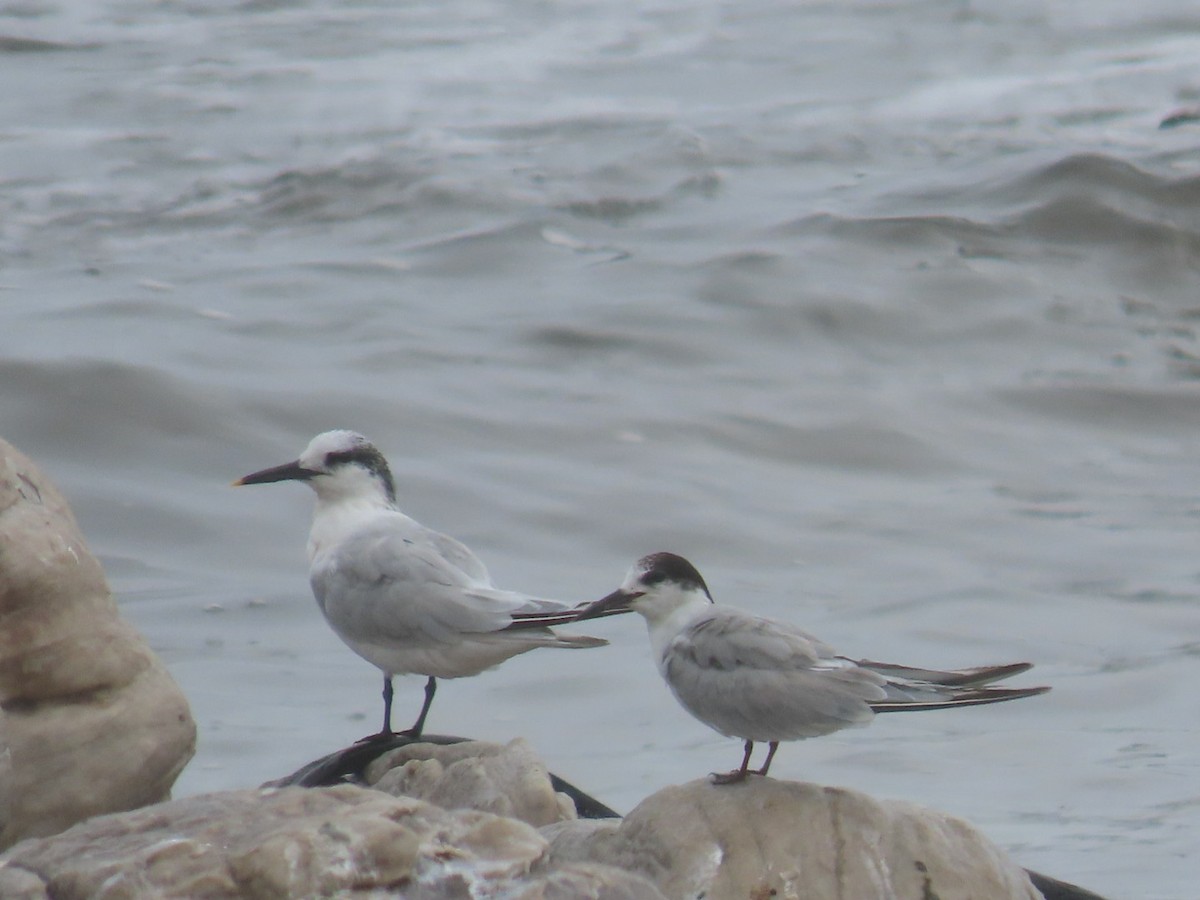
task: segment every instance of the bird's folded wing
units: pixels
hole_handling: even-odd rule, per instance
[[[442,560],[457,568],[470,579],[483,584],[491,584],[491,578],[483,562],[466,546],[451,536],[422,527],[424,538]]]
[[[380,636],[401,640],[418,637],[438,641],[451,641],[462,634],[500,631],[512,623],[512,613],[522,606],[523,596],[489,588],[473,578],[442,555],[440,542],[416,540],[382,528],[358,534],[340,545],[337,555],[315,564],[310,576],[314,593],[330,621],[340,632],[365,640]]]
[[[937,685],[967,687],[984,685],[1022,673],[1032,668],[1032,664],[1026,662],[1010,664],[981,666],[952,670],[928,669],[870,660],[851,660],[857,665],[874,671],[890,679],[898,679],[908,681],[922,681]]]
[[[782,623],[725,610],[704,616],[683,630],[665,649],[660,671],[682,705],[698,718],[724,734],[751,740],[775,741],[811,737],[870,720],[870,703],[885,699],[881,676],[834,657],[832,650],[812,636]]]
[[[697,666],[721,670],[746,669],[810,669],[837,658],[832,649],[811,635],[783,623],[725,608],[713,610],[690,624],[669,644],[666,653],[681,655]]]

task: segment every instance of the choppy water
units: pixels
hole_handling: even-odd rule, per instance
[[[870,728],[782,749],[773,771],[912,800],[968,816],[1026,865],[1118,897],[1194,897],[1200,808],[1200,428],[1200,125],[1159,130],[1161,118],[1200,99],[1200,12],[1188,2],[1056,4],[688,2],[67,2],[11,0],[0,11],[0,431],[38,461],[69,495],[128,615],[148,636],[189,694],[202,736],[178,793],[258,784],[375,728],[379,677],[325,630],[308,593],[302,553],[311,499],[299,486],[229,490],[232,477],[293,458],[314,432],[337,426],[365,431],[392,457],[406,511],[475,547],[501,585],[583,601],[608,592],[640,553],[672,548],[698,563],[718,599],[800,622],[848,653],[931,665],[1033,659],[1050,696],[1000,708],[883,719]],[[602,652],[530,654],[476,680],[443,684],[430,728],[497,740],[525,734],[560,773],[622,810],[658,787],[733,765],[740,748],[685,717],[656,678],[639,621],[607,621],[588,629],[615,642]],[[398,679],[398,719],[419,703],[420,680]]]

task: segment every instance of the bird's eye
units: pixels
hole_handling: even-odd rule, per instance
[[[357,461],[361,456],[352,450],[346,450],[344,451],[335,451],[327,453],[324,458],[324,468],[328,471],[340,465]]]
[[[661,583],[665,580],[666,576],[664,572],[656,570],[650,570],[642,575],[640,580],[642,584],[649,586]]]

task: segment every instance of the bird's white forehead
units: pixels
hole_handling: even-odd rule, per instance
[[[636,586],[643,586],[644,576],[649,572],[655,568],[655,558],[651,555],[639,559],[628,571],[626,575],[623,587],[628,588],[632,588]]]
[[[300,457],[300,464],[314,468],[320,468],[328,454],[355,450],[370,446],[370,442],[362,435],[356,432],[347,430],[331,430],[318,435],[312,439]]]
[[[627,587],[637,585],[639,589],[651,590],[654,585],[672,585],[686,591],[699,590],[708,595],[708,590],[701,575],[689,561],[677,554],[663,551],[651,554],[638,560],[627,576]]]
[[[641,564],[634,564],[628,571],[621,586],[622,590],[631,590],[640,586],[642,577],[646,570],[639,565]]]

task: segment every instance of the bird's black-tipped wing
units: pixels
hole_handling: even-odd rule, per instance
[[[1030,697],[1048,692],[1050,688],[1046,686],[1026,688],[1002,688],[986,687],[962,690],[945,691],[939,696],[935,693],[926,694],[926,689],[919,685],[915,689],[907,685],[898,689],[890,682],[885,688],[890,696],[901,691],[912,691],[912,698],[901,697],[870,703],[872,710],[877,713],[904,711],[924,711],[983,705]]]
[[[940,670],[907,666],[870,660],[850,660],[856,665],[878,673],[886,678],[906,681],[923,682],[950,687],[961,687],[982,686],[1020,674],[1032,668],[1034,664],[1026,662],[998,665],[981,666],[954,670]]]

